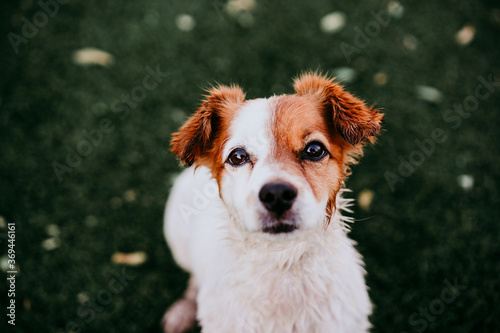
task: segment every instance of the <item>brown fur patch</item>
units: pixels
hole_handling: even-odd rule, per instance
[[[378,110],[368,106],[362,101],[343,89],[341,85],[334,82],[334,79],[314,73],[309,72],[302,75],[294,81],[294,88],[298,95],[304,96],[306,95],[313,96],[325,106],[332,114],[334,121],[336,127],[345,140],[352,144],[353,146],[365,140],[373,142],[375,136],[380,129],[380,125],[382,122],[383,114]]]
[[[345,91],[338,83],[334,83],[332,79],[313,73],[307,73],[295,80],[294,85],[297,94],[276,97],[274,104],[275,113],[272,126],[276,144],[275,151],[270,155],[285,169],[294,174],[302,175],[310,185],[317,199],[321,200],[328,196],[327,215],[331,215],[335,208],[335,199],[344,179],[350,174],[349,165],[357,162],[357,158],[362,155],[363,141],[374,142],[375,136],[380,129],[383,115],[377,110],[366,106],[364,102]],[[331,155],[319,161],[300,161],[300,154],[310,141],[320,140]]]
[[[275,118],[272,126],[274,139],[276,143],[274,150],[271,154],[273,161],[292,174],[304,177],[311,187],[315,196],[318,201],[330,196],[330,192],[337,193],[341,186],[344,149],[341,137],[331,130],[332,122],[324,114],[321,102],[308,96],[285,95],[276,98],[275,105]],[[321,141],[330,154],[319,161],[301,160],[301,155],[307,144],[313,141]]]
[[[215,176],[221,163],[214,163],[221,156],[223,143],[227,139],[231,122],[234,117],[235,111],[244,104],[245,93],[237,86],[218,86],[209,90],[208,94],[200,107],[179,130],[179,132],[172,134],[171,151],[179,157],[182,162],[190,166],[196,162],[197,166],[204,165],[213,170]]]

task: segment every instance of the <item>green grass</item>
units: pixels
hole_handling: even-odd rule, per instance
[[[223,10],[223,1],[70,1],[15,53],[7,37],[9,32],[21,35],[23,15],[31,21],[40,8],[36,1],[14,1],[2,3],[0,13],[2,30],[0,86],[0,215],[8,222],[16,222],[16,259],[20,268],[16,286],[17,314],[15,327],[6,324],[5,313],[0,322],[10,332],[63,332],[71,320],[84,332],[159,332],[159,322],[165,309],[182,294],[188,276],[176,266],[162,237],[162,213],[173,178],[180,169],[174,156],[168,152],[170,136],[198,106],[204,88],[215,82],[241,84],[252,98],[292,92],[291,78],[307,68],[332,72],[343,66],[356,69],[357,77],[346,85],[350,91],[385,110],[384,132],[377,145],[368,148],[359,166],[355,167],[347,185],[356,197],[364,188],[376,193],[369,212],[357,206],[352,234],[366,260],[367,281],[375,308],[372,318],[373,332],[421,332],[425,325],[421,322],[412,326],[408,319],[421,308],[428,308],[441,295],[446,279],[468,286],[440,314],[426,320],[425,332],[491,332],[500,330],[499,167],[499,87],[456,129],[443,119],[445,112],[475,93],[479,76],[487,78],[491,72],[500,81],[500,5],[493,1],[443,1],[425,2],[401,0],[405,16],[393,20],[348,62],[341,51],[341,42],[354,45],[355,27],[364,28],[373,18],[369,12],[386,9],[386,1],[286,1],[258,2],[253,14],[254,25],[245,28]],[[83,296],[95,298],[121,268],[109,259],[114,252],[146,251],[149,260],[141,266],[126,268],[127,274],[136,276],[87,324],[77,312]],[[397,173],[400,155],[407,159],[417,147],[414,141],[430,138],[434,128],[442,128],[448,136],[423,163],[392,192],[384,176],[387,171]],[[109,118],[114,129],[60,182],[52,167],[53,162],[65,163],[67,148],[75,149],[84,137],[81,130],[97,129],[103,118]],[[112,109],[113,103],[142,83],[148,67],[158,66],[169,75],[121,120],[122,113]],[[75,65],[72,60],[73,51],[90,46],[112,53],[115,61],[111,67]],[[320,32],[319,19],[333,11],[346,12],[347,24],[337,35]],[[416,85],[432,86],[442,92],[442,101],[433,104],[416,98]],[[475,39],[468,46],[457,46],[454,34],[466,24],[476,27]],[[42,246],[49,225],[60,226],[60,247],[47,251]],[[179,31],[174,21],[180,13],[192,15],[197,26],[190,32]],[[459,186],[456,178],[463,174],[473,175],[475,185],[468,191]],[[417,49],[412,52],[402,45],[406,35],[417,39]],[[384,86],[375,85],[373,76],[384,71],[388,79]],[[7,284],[1,284],[2,307],[7,305]],[[125,200],[128,189],[136,193],[135,201]],[[5,238],[1,237],[2,257],[7,250]]]

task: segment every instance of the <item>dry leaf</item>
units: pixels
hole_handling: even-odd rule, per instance
[[[126,202],[130,202],[128,203],[135,201],[137,197],[135,190],[131,189],[130,189],[126,191],[123,196]]]
[[[188,32],[194,29],[196,25],[196,21],[195,20],[191,15],[185,14],[179,14],[176,18],[175,22],[178,29],[182,31]]]
[[[114,253],[111,258],[114,263],[127,265],[131,266],[135,266],[143,264],[147,259],[147,255],[146,253],[142,251],[138,251],[138,252],[127,253],[117,252]]]
[[[383,72],[379,72],[375,74],[373,79],[374,79],[375,84],[379,86],[382,86],[386,84],[388,80],[387,75]]]
[[[474,39],[475,33],[475,29],[473,26],[469,25],[465,25],[462,29],[457,32],[456,36],[456,40],[458,44],[464,46],[468,44]]]
[[[86,66],[91,65],[99,65],[107,67],[113,64],[114,60],[113,56],[107,52],[95,48],[87,47],[89,48],[84,48],[76,51],[73,55],[73,61],[78,65]]]
[[[231,0],[227,2],[226,6],[226,10],[230,16],[236,16],[241,12],[249,12],[254,10],[257,4],[255,0]]]
[[[343,29],[346,23],[346,16],[344,13],[340,12],[333,12],[324,16],[320,21],[320,27],[322,31],[328,33],[333,33],[331,34],[338,32]]]
[[[366,189],[359,194],[358,199],[358,204],[360,208],[366,211],[368,211],[369,210],[374,197],[374,193],[372,190]]]

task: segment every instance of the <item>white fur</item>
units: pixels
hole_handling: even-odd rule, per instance
[[[220,200],[216,183],[211,177],[209,170],[203,167],[186,169],[176,181],[170,196],[165,214],[165,235],[175,258],[179,265],[192,274],[192,279],[199,289],[197,299],[198,309],[197,316],[204,333],[286,333],[365,332],[370,328],[368,317],[372,310],[365,283],[361,258],[354,247],[354,242],[347,237],[349,219],[341,215],[340,210],[347,210],[348,201],[339,194],[337,198],[337,208],[328,228],[324,229],[326,200],[315,200],[312,190],[306,181],[282,171],[279,165],[270,163],[267,157],[273,144],[270,128],[269,100],[253,100],[239,111],[231,129],[230,138],[224,145],[224,160],[235,147],[243,147],[250,154],[252,162],[236,168],[226,164],[227,176],[222,180]],[[298,195],[292,209],[299,222],[299,229],[291,233],[269,234],[261,232],[257,212],[266,210],[258,200],[258,191],[265,183],[276,180],[285,181],[297,187]]]
[[[204,208],[197,209],[200,215],[192,215],[192,221],[184,221],[179,208],[181,204],[194,205],[191,189],[196,188],[203,194],[203,189],[211,181],[208,169],[201,167],[195,172],[192,167],[184,171],[178,179],[171,193],[165,216],[165,232],[168,242],[179,265],[191,273],[199,287],[198,302],[198,319],[206,333],[294,332],[365,332],[369,327],[368,316],[371,312],[371,305],[367,294],[363,276],[364,272],[360,257],[347,237],[344,225],[346,219],[337,211],[327,231],[320,229],[292,235],[253,235],[247,238],[232,224],[220,199],[206,196],[210,203]],[[345,208],[347,201],[338,197],[339,210]]]

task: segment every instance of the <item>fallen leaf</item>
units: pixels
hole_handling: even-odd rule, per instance
[[[147,255],[146,253],[142,251],[137,251],[139,252],[125,253],[120,252],[116,252],[112,255],[111,259],[114,263],[127,265],[131,266],[135,266],[143,264],[147,259]]]
[[[458,44],[464,46],[468,44],[474,39],[475,33],[475,29],[473,26],[469,25],[465,25],[463,28],[456,33],[456,40]]]
[[[107,67],[113,64],[114,58],[110,53],[94,48],[88,47],[75,51],[73,55],[73,61],[78,65],[86,66],[91,65],[100,65],[104,67]]]
[[[346,23],[346,16],[344,13],[340,12],[333,12],[324,16],[320,21],[320,27],[322,31],[328,33],[333,33],[331,34],[338,32],[343,29]]]
[[[383,72],[379,72],[374,75],[374,78],[373,78],[376,85],[381,86],[385,85],[387,83],[388,79],[387,75]]]
[[[358,204],[360,208],[366,211],[368,211],[369,210],[374,197],[374,193],[373,191],[368,189],[365,189],[359,194],[358,199]]]

